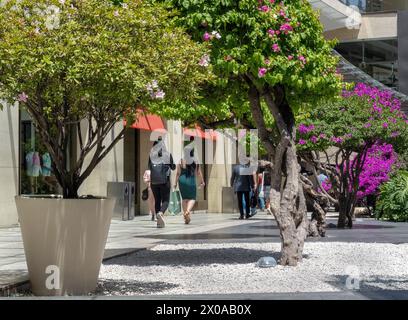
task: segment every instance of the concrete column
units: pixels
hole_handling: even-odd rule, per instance
[[[223,135],[219,134],[215,145],[214,160],[214,164],[208,166],[208,212],[217,213],[222,213],[223,191],[223,187],[230,187],[230,181],[232,164],[235,160],[235,149],[230,139]]]
[[[18,105],[8,106],[0,100],[0,104],[3,104],[3,109],[0,113],[0,227],[10,226],[18,223],[18,219],[17,214],[14,197],[19,194],[19,112]]]

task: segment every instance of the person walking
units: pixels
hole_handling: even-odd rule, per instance
[[[144,183],[145,183],[147,187],[148,194],[147,203],[148,201],[149,214],[151,215],[151,219],[152,221],[156,221],[155,204],[155,200],[153,192],[151,186],[151,179],[150,181],[151,172],[150,170],[146,170],[144,173],[143,177]]]
[[[206,185],[203,177],[200,166],[196,162],[194,158],[194,149],[190,150],[188,149],[184,152],[190,156],[188,157],[184,157],[181,161],[177,166],[176,177],[174,188],[175,190],[178,186],[181,194],[182,200],[183,215],[185,224],[189,224],[191,220],[191,212],[195,204],[197,197],[197,192],[196,177],[198,176],[200,179],[200,188]]]
[[[239,219],[244,219],[244,215],[243,198],[245,201],[245,218],[248,219],[251,217],[250,210],[250,193],[251,189],[256,190],[257,186],[257,179],[256,172],[250,167],[249,163],[243,164],[235,165],[232,171],[231,180],[230,182],[237,196],[238,204],[240,215]]]
[[[171,153],[166,148],[161,138],[154,142],[153,147],[150,153],[148,166],[150,171],[150,182],[155,201],[155,210],[157,221],[157,228],[165,228],[164,214],[169,205],[170,191],[170,179],[171,171],[176,169]]]
[[[272,215],[272,211],[270,209],[270,200],[271,180],[271,173],[269,169],[265,169],[263,172],[263,190],[265,203],[265,207],[267,214],[268,215]]]
[[[262,211],[266,210],[265,209],[265,203],[264,176],[264,168],[260,168],[258,175],[258,199],[259,209]]]

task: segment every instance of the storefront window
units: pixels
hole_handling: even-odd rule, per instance
[[[342,43],[337,46],[336,49],[341,55],[351,63],[359,68],[376,80],[398,91],[398,41],[395,39],[390,39],[388,40],[367,41],[361,42],[356,42]]]
[[[29,114],[25,111],[21,109],[20,116],[20,193],[24,195],[55,194],[60,194],[59,185],[53,173],[51,156],[47,151],[45,147],[41,142]]]

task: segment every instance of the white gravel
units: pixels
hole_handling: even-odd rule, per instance
[[[101,269],[97,295],[121,295],[222,294],[245,293],[302,292],[331,292],[347,290],[347,277],[359,278],[360,290],[408,290],[408,244],[350,243],[326,242],[324,243],[305,243],[303,262],[296,267],[257,268],[255,264],[261,256],[272,256],[279,259],[280,243],[197,244],[159,245],[151,249],[105,262]]]

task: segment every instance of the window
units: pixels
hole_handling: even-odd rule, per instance
[[[45,147],[41,142],[29,115],[26,111],[22,110],[20,112],[20,139],[19,143],[20,153],[20,193],[23,195],[60,194],[59,185],[53,173],[51,156],[47,151]]]
[[[337,46],[336,49],[341,55],[351,63],[359,68],[376,80],[398,91],[398,41],[395,39],[390,39],[388,40],[382,40],[370,41],[356,42],[342,43]]]

